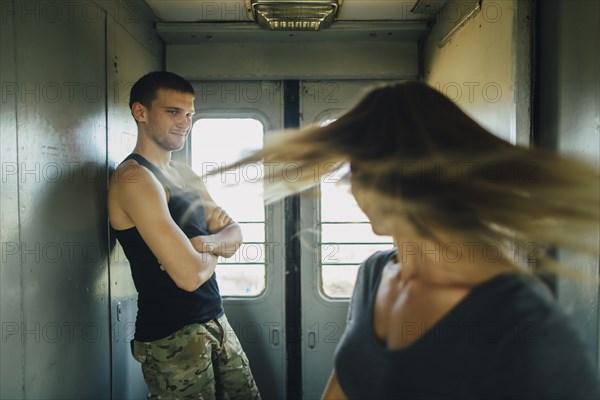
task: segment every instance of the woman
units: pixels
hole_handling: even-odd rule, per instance
[[[241,162],[263,161],[299,167],[302,178],[289,183],[274,167],[264,181],[271,185],[267,196],[272,199],[315,185],[314,171],[332,172],[324,166],[350,164],[352,193],[377,234],[393,236],[397,249],[372,255],[361,267],[352,300],[347,328],[336,350],[335,367],[324,394],[324,399],[441,398],[570,398],[598,398],[596,379],[589,354],[571,322],[530,271],[539,264],[568,275],[568,271],[545,257],[540,249],[558,247],[598,254],[599,193],[599,172],[585,165],[539,149],[515,147],[485,130],[440,93],[419,82],[406,82],[372,90],[352,110],[328,126],[309,128],[280,136],[277,141]]]

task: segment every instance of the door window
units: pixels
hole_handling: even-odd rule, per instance
[[[216,271],[220,292],[224,296],[247,297],[260,295],[266,288],[265,253],[265,207],[259,190],[261,185],[245,185],[244,182],[258,181],[262,176],[262,165],[256,164],[234,169],[225,173],[204,177],[204,182],[216,203],[228,212],[241,227],[244,239],[244,243],[234,256],[228,259],[220,258]],[[237,160],[250,151],[261,148],[263,144],[264,126],[257,118],[201,118],[195,122],[192,129],[191,150],[192,169],[201,176]]]

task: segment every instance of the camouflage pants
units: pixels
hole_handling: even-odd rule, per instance
[[[151,342],[133,341],[133,356],[142,366],[142,371],[149,390],[148,399],[253,399],[261,399],[250,370],[248,360],[233,330],[224,315],[220,318],[201,324],[196,323],[186,326],[168,337]]]

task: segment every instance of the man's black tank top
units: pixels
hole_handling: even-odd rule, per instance
[[[134,340],[148,342],[164,338],[191,323],[202,323],[220,316],[224,313],[220,294],[215,274],[194,292],[188,292],[179,288],[166,272],[161,270],[157,259],[143,240],[136,227],[123,230],[116,230],[111,227],[111,231],[120,243],[130,264],[133,280],[138,293],[138,309]],[[209,234],[200,195],[197,191],[179,188],[167,179],[158,168],[138,154],[133,153],[124,160],[133,159],[151,171],[156,177],[170,192],[168,207],[172,218],[188,238]],[[193,212],[188,212],[193,207]]]

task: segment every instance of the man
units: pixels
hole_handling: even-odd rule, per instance
[[[138,80],[131,89],[130,108],[138,129],[137,142],[132,154],[117,168],[111,177],[108,195],[108,208],[111,230],[121,244],[130,263],[134,282],[139,295],[135,337],[132,346],[134,357],[140,362],[149,391],[148,397],[168,399],[179,398],[209,399],[226,397],[233,399],[260,399],[245,353],[225,317],[214,272],[218,256],[231,257],[242,242],[240,227],[211,198],[201,180],[187,165],[171,161],[171,153],[183,147],[191,128],[195,93],[189,82],[175,74],[161,71],[149,73]]]

